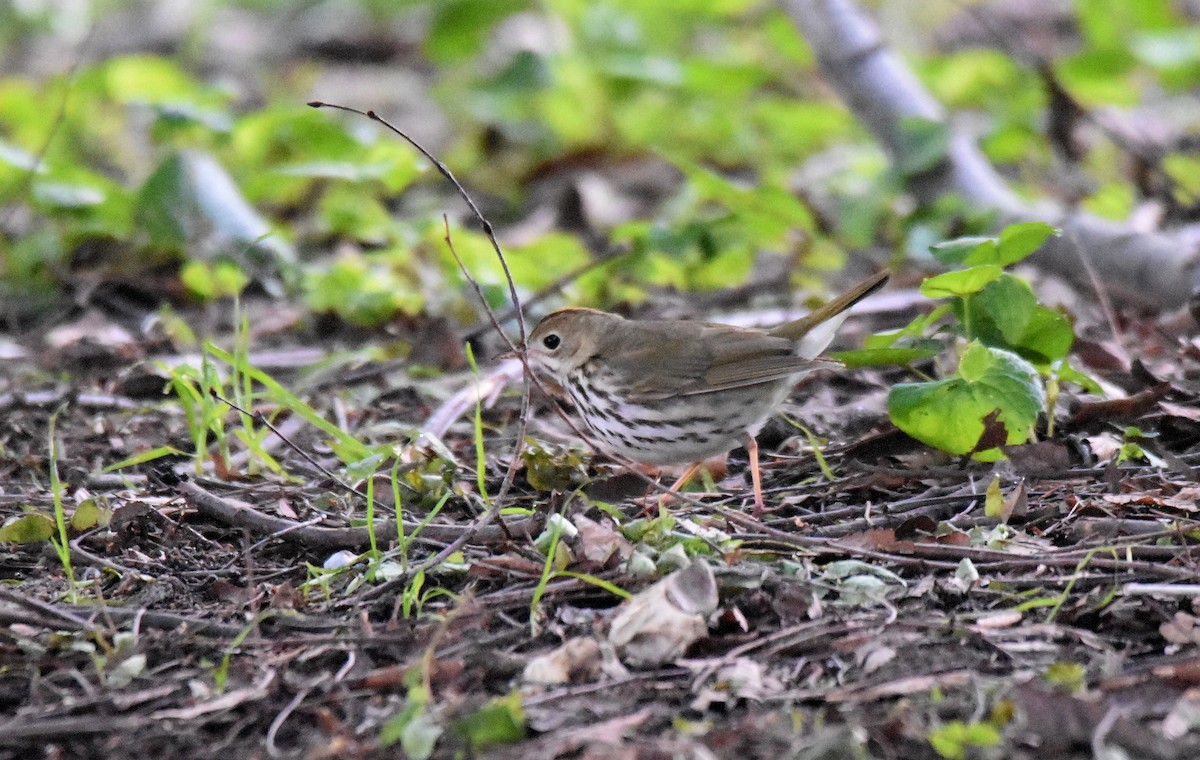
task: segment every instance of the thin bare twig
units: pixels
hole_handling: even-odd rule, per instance
[[[77,629],[91,633],[98,633],[103,630],[100,626],[56,605],[50,604],[0,588],[0,601],[6,601],[10,603],[75,626]]]
[[[455,189],[479,222],[497,257],[505,277],[518,326],[519,342],[515,345],[504,331],[477,281],[465,266],[454,248],[449,229],[448,219],[443,215],[447,245],[467,280],[473,287],[494,328],[511,350],[522,362],[526,379],[521,406],[519,434],[505,476],[493,505],[472,527],[477,530],[485,526],[498,516],[500,507],[514,480],[520,453],[523,447],[529,406],[529,381],[536,381],[528,365],[524,349],[527,334],[522,307],[513,276],[491,223],[482,213],[469,194],[447,166],[416,140],[371,110],[365,111],[343,105],[314,101],[308,104],[314,108],[328,107],[362,115],[380,124],[404,140],[426,158]],[[428,569],[465,545],[472,533],[468,532],[421,565],[419,569]]]
[[[522,304],[522,310],[526,310],[549,297],[585,274],[620,258],[628,254],[632,249],[626,248],[603,252],[587,262],[564,274],[525,299]],[[501,323],[514,317],[516,313],[515,307],[509,307],[495,316]],[[479,326],[467,334],[465,339],[469,341],[480,338],[486,330],[486,326]]]
[[[260,424],[266,427],[286,445],[298,454],[313,467],[331,480],[337,485],[348,492],[373,502],[375,507],[388,508],[377,501],[370,500],[367,495],[339,477],[321,464],[307,452],[292,441],[278,428],[261,413],[245,409],[239,405],[214,391],[210,390],[212,397],[225,404],[234,410],[253,419]]]
[[[371,110],[363,111],[353,107],[321,101],[310,101],[308,105],[315,108],[331,108],[364,116],[380,124],[404,140],[431,162],[443,177],[452,184],[481,225],[498,258],[504,273],[518,326],[519,345],[515,344],[502,330],[499,320],[487,301],[477,282],[466,269],[454,249],[446,222],[446,242],[468,281],[472,284],[493,326],[516,357],[521,360],[526,380],[520,414],[521,424],[513,456],[495,501],[499,505],[510,488],[524,441],[529,409],[529,384],[533,384],[545,393],[546,389],[530,369],[524,349],[527,335],[522,307],[512,275],[493,227],[449,168],[413,138]],[[556,404],[557,411],[575,434],[596,451],[603,451],[611,458],[629,467],[653,488],[665,494],[671,493],[670,489],[637,469],[636,463],[606,451],[581,430],[560,406]],[[674,497],[700,507],[697,502],[675,492]]]
[[[203,514],[226,524],[258,532],[269,533],[279,538],[315,549],[361,548],[369,544],[370,530],[367,526],[340,528],[314,526],[279,517],[272,516],[220,497],[189,480],[170,481],[164,478],[164,484],[186,498],[190,504]],[[424,525],[407,520],[403,522],[407,536],[420,530],[420,538],[438,541],[453,541],[463,537],[474,538],[485,544],[502,542],[509,539],[497,529],[488,532],[477,525],[464,527],[459,525],[432,523]],[[540,529],[540,522],[534,518],[525,518],[509,525],[514,534],[533,534]],[[396,527],[394,521],[390,519],[376,522],[375,528],[376,534],[394,534]]]
[[[496,254],[505,276],[510,296],[516,310],[520,343],[523,347],[526,337],[526,328],[515,283],[500,245],[495,235],[493,226],[484,216],[465,189],[446,165],[413,138],[395,126],[372,110],[364,111],[348,106],[320,101],[312,101],[307,104],[315,108],[332,108],[364,116],[380,124],[407,142],[431,163],[446,180],[450,182],[481,225]],[[481,299],[485,309],[491,317],[498,331],[512,350],[517,351],[517,347],[501,330],[489,305],[480,292]]]

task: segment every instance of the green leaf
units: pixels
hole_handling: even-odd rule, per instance
[[[385,130],[348,117],[340,120],[310,108],[276,105],[250,114],[237,121],[230,139],[230,154],[224,157],[225,163],[237,172],[241,190],[251,201],[284,204],[307,204],[321,179],[339,179],[354,183],[369,183],[368,188],[377,191],[380,183],[388,193],[399,193],[428,167],[412,148]]]
[[[52,517],[36,512],[21,515],[5,523],[0,529],[0,542],[6,542],[20,544],[25,544],[45,542],[55,535],[57,529],[55,521]]]
[[[1047,147],[1040,132],[1031,124],[1022,122],[997,126],[995,130],[981,139],[981,146],[990,160],[996,164],[1011,164],[1025,161],[1046,151]]]
[[[507,66],[488,83],[487,91],[492,94],[528,97],[553,85],[553,77],[551,69],[546,58],[532,51],[524,50],[515,54]]]
[[[1072,56],[1057,60],[1054,69],[1064,87],[1085,106],[1133,106],[1137,103],[1139,89],[1129,80],[1137,60],[1123,47],[1090,48]]]
[[[1035,369],[1026,361],[1013,353],[974,342],[963,353],[956,376],[932,382],[900,384],[893,387],[888,398],[889,415],[899,428],[918,440],[952,454],[964,455],[973,451],[985,430],[984,419],[997,410],[997,420],[1005,426],[1008,445],[1025,441],[1045,406],[1045,393]],[[1001,457],[999,450],[995,448],[976,453],[977,458],[990,461]]]
[[[387,260],[376,257],[368,258],[356,252],[339,255],[333,260],[312,268],[305,273],[303,285],[306,300],[312,311],[334,313],[351,324],[366,326],[378,325],[401,313],[416,313],[424,303],[424,295],[419,289],[412,287],[412,279],[388,264]]]
[[[717,202],[734,215],[739,229],[744,231],[751,241],[764,246],[780,245],[797,230],[815,230],[815,223],[810,209],[791,192],[783,186],[771,183],[745,186],[735,182],[706,167],[681,161],[679,165],[702,200]]]
[[[1200,197],[1200,159],[1190,155],[1172,154],[1162,158],[1162,168],[1174,182],[1172,193],[1178,201],[1189,205],[1194,204]]]
[[[402,748],[406,756],[412,760],[423,760],[431,756],[438,740],[444,731],[444,727],[435,721],[428,712],[421,712],[404,726],[400,739]]]
[[[1002,275],[1002,269],[996,265],[983,265],[968,269],[950,272],[928,278],[922,284],[920,290],[922,294],[930,298],[963,297],[979,292],[989,283]]]
[[[952,310],[950,304],[942,304],[937,307],[927,314],[915,317],[909,324],[898,330],[878,333],[867,337],[863,343],[864,349],[876,349],[911,345],[915,347],[937,349],[941,344],[923,337],[934,325],[940,319]]]
[[[940,755],[948,760],[964,760],[968,755],[968,751],[974,747],[990,747],[998,745],[1000,741],[999,729],[990,723],[980,722],[967,724],[960,721],[952,721],[930,732],[929,739],[931,745]]]
[[[181,254],[186,251],[195,258],[212,259],[223,255],[256,272],[293,262],[293,252],[278,238],[271,235],[271,229],[264,219],[246,200],[227,172],[210,154],[199,151],[183,151],[168,156],[145,182],[138,196],[137,217],[155,245]]]
[[[173,61],[164,57],[145,55],[133,55],[114,58],[106,62],[103,69],[108,94],[119,102],[128,103],[132,102],[153,103],[198,97],[201,93],[201,89],[195,80]]]
[[[430,6],[434,16],[425,35],[425,52],[434,63],[451,63],[469,58],[481,50],[493,28],[503,19],[521,9],[521,4],[512,0],[493,0],[481,3],[476,0],[443,0]]]
[[[1164,28],[1173,25],[1176,11],[1173,3],[1160,0],[1115,3],[1110,0],[1075,0],[1073,7],[1088,47],[1124,47],[1137,31]]]
[[[1086,681],[1086,670],[1081,664],[1065,661],[1056,661],[1047,668],[1044,678],[1049,682],[1072,692],[1082,690]]]
[[[1072,382],[1082,387],[1085,391],[1099,395],[1104,395],[1104,390],[1095,379],[1077,370],[1065,362],[1061,362],[1054,367],[1054,372],[1058,379],[1063,382]]]
[[[910,348],[898,347],[863,349],[840,352],[832,352],[827,355],[850,368],[864,367],[906,366],[916,361],[934,356],[940,353],[941,344],[935,346],[920,348],[914,347]]]
[[[975,256],[979,258],[987,259],[994,258],[994,254],[997,244],[997,239],[993,237],[971,236],[966,236],[938,243],[930,247],[930,251],[937,260],[947,265],[960,264],[966,263],[969,257]],[[971,263],[996,263],[998,262],[986,260]]]
[[[988,345],[1013,351],[1040,366],[1066,357],[1074,340],[1073,329],[1069,319],[1064,314],[1038,304],[1034,293],[1027,283],[1014,275],[1003,273],[999,278],[989,283],[966,303],[964,321],[970,328],[969,339],[977,339]]]
[[[945,103],[950,110],[984,106],[993,107],[998,100],[1009,96],[1021,86],[1023,77],[1020,69],[1011,57],[998,50],[974,48],[961,50],[921,60],[923,80],[927,82],[940,102]],[[1011,105],[1006,99],[1005,106]]]
[[[968,323],[978,330],[978,322],[985,317],[999,333],[1007,344],[1000,347],[1008,347],[1019,341],[1029,323],[1033,310],[1037,305],[1037,299],[1028,283],[1006,272],[998,278],[990,282],[971,299],[968,307],[971,313]],[[970,339],[978,337],[977,333],[966,336]],[[992,345],[997,345],[987,340],[983,341]]]
[[[854,123],[844,107],[837,103],[800,100],[793,97],[764,97],[764,92],[760,90],[754,95],[753,108],[749,116],[764,132],[763,139],[779,147],[780,159],[790,163],[799,163],[816,152],[839,142],[854,129]]]
[[[211,263],[193,260],[185,263],[180,271],[181,281],[193,294],[204,300],[233,297],[240,294],[250,282],[249,278],[236,263],[227,259],[219,259]]]
[[[323,193],[318,203],[318,216],[322,231],[330,235],[351,240],[360,240],[378,245],[386,243],[393,239],[396,228],[395,221],[388,210],[379,199],[379,193],[368,185],[344,183],[335,183]]]
[[[71,518],[70,527],[73,532],[81,532],[95,527],[107,525],[111,519],[111,510],[102,506],[92,497],[81,502],[76,508]]]
[[[993,477],[986,491],[985,500],[985,516],[991,518],[998,518],[1002,516],[1004,505],[1004,498],[1001,490],[1000,481],[998,475]]]
[[[379,741],[382,746],[389,747],[399,742],[408,760],[425,760],[431,756],[444,729],[431,715],[427,705],[428,697],[418,689],[411,688],[403,710],[384,724],[380,732]]]
[[[1001,266],[1008,266],[1025,258],[1037,250],[1048,238],[1061,234],[1056,228],[1043,222],[1031,222],[1010,225],[1000,232],[997,248],[998,261],[968,261],[967,264],[986,263],[995,263]]]
[[[474,752],[496,744],[511,744],[524,739],[526,734],[525,716],[519,692],[514,691],[503,697],[495,698],[484,705],[476,712],[458,722],[457,728],[465,737]]]
[[[1114,220],[1124,219],[1131,214],[1135,206],[1139,201],[1139,195],[1133,187],[1123,181],[1112,181],[1101,184],[1095,188],[1093,193],[1083,200],[1082,205],[1083,209],[1104,218]]]
[[[1013,349],[1027,358],[1039,364],[1049,363],[1066,357],[1074,341],[1073,327],[1070,321],[1063,313],[1040,305],[1035,308],[1026,328],[1018,340],[1012,344]]]
[[[930,249],[935,258],[946,264],[962,264],[968,266],[993,265],[1004,267],[1020,261],[1035,251],[1050,237],[1059,233],[1053,226],[1040,222],[1010,224],[996,237],[967,236],[933,245]]]
[[[531,441],[522,452],[521,456],[526,468],[526,477],[531,486],[539,491],[566,491],[579,485],[586,478],[586,470],[580,451],[573,449],[562,451],[549,449],[537,444]]]
[[[107,473],[155,460],[167,456],[185,456],[185,453],[176,448],[169,446],[162,446],[135,455],[126,459],[103,468],[100,472]]]

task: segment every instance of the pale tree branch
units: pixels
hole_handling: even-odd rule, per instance
[[[1090,268],[1111,294],[1140,303],[1167,308],[1182,306],[1200,290],[1196,236],[1168,232],[1142,232],[1128,225],[1065,208],[1051,201],[1032,203],[1020,199],[982,153],[971,136],[952,128],[946,156],[938,165],[910,178],[908,188],[918,202],[927,205],[945,194],[957,194],[974,207],[995,210],[1001,223],[1043,220],[1063,229],[1063,236],[1051,239],[1031,260],[1039,266],[1088,288]],[[779,0],[779,4],[811,45],[823,77],[898,165],[905,165],[914,148],[903,132],[904,120],[914,118],[949,123],[945,110],[885,41],[877,24],[852,0]],[[1087,256],[1088,266],[1081,265],[1082,256]]]

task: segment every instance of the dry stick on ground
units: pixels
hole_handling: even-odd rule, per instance
[[[899,566],[953,568],[963,559],[970,559],[981,570],[999,571],[1043,566],[1072,567],[1087,558],[1088,566],[1108,570],[1121,570],[1141,572],[1159,578],[1187,580],[1195,577],[1195,569],[1165,565],[1155,560],[1189,558],[1188,546],[1166,547],[1114,543],[1098,547],[1076,547],[1029,556],[1018,556],[1002,551],[923,542],[906,542],[906,552],[889,551],[846,543],[838,540],[798,535],[768,528],[765,532],[756,534],[744,533],[731,536],[751,546],[776,544],[825,553],[843,553],[847,555],[888,561]],[[1124,560],[1112,558],[1109,551],[1145,558]]]
[[[56,605],[47,603],[0,588],[0,601],[5,601],[32,611],[39,615],[43,624],[49,627],[63,628],[68,624],[77,630],[95,634],[99,634],[111,629],[96,623],[91,619],[99,615],[111,622],[128,622],[136,620],[139,624],[163,630],[173,630],[186,625],[190,634],[209,634],[227,638],[240,634],[245,626],[220,623],[199,618],[166,612],[153,611],[142,608],[129,608],[89,605]],[[53,624],[47,618],[53,618]]]
[[[52,390],[25,392],[7,392],[0,395],[0,411],[9,411],[15,408],[31,407],[36,408],[51,408],[63,405],[72,405],[95,410],[109,410],[134,411],[142,409],[150,405],[127,397],[108,394],[81,392],[74,388],[65,388]]]
[[[5,601],[32,611],[41,615],[53,617],[61,623],[64,622],[69,623],[79,630],[95,633],[101,632],[102,628],[94,623],[70,612],[63,610],[56,606],[0,588],[0,601]]]
[[[346,546],[359,547],[369,544],[368,528],[340,529],[321,528],[280,518],[267,518],[271,520],[283,520],[279,525],[283,526],[271,532],[273,536],[292,539],[308,546],[328,548],[323,542],[334,540],[351,540],[350,536],[361,536]],[[421,531],[423,537],[452,542],[414,568],[413,574],[434,566],[459,549],[487,525],[489,518],[486,512],[471,527],[427,525]],[[240,413],[247,414],[269,429],[287,445],[302,456],[310,464],[344,490],[372,502],[377,509],[386,510],[391,508],[376,500],[370,500],[367,494],[336,476],[288,438],[260,413],[252,413],[214,392],[213,396]],[[225,509],[210,511],[209,516],[242,521],[246,519],[245,511],[231,504],[237,511]],[[516,533],[532,536],[534,531],[541,528],[538,520],[520,521],[520,529]],[[389,534],[395,532],[395,520],[385,520],[374,526],[377,534]],[[438,538],[435,534],[441,526],[455,530],[454,538]],[[420,523],[404,521],[405,534],[409,535],[420,527]],[[513,540],[514,533],[501,521],[500,529],[505,539]],[[336,534],[322,532],[331,530],[338,531],[353,530],[362,534],[346,534],[339,539]],[[488,543],[496,543],[496,540],[483,539]]]
[[[203,515],[232,526],[270,534],[314,549],[329,550],[347,548],[360,548],[370,544],[370,527],[338,528],[318,527],[266,514],[220,497],[188,479],[166,484],[184,497]],[[475,539],[484,544],[497,544],[509,539],[498,527],[474,525],[466,526],[431,523],[424,525],[406,520],[403,524],[407,535],[419,529],[418,537],[435,541],[457,541],[464,536]],[[540,528],[540,521],[534,517],[510,522],[508,527],[516,535],[531,535]],[[394,520],[384,520],[373,526],[376,533],[395,533]]]
[[[958,193],[973,206],[997,211],[1004,223],[1042,219],[1063,227],[1067,235],[1049,239],[1030,261],[1071,280],[1087,284],[1072,248],[1076,245],[1090,256],[1095,271],[1103,273],[1108,290],[1127,298],[1163,307],[1183,306],[1197,292],[1197,253],[1182,237],[1165,233],[1139,233],[1129,226],[1081,213],[1067,215],[1053,203],[1028,204],[1018,197],[984,156],[970,135],[951,129],[946,155],[936,166],[909,177],[909,188],[921,203],[928,204],[947,193]],[[916,148],[904,127],[911,118],[946,124],[946,112],[895,53],[887,48],[878,26],[851,0],[779,0],[779,5],[789,15],[811,45],[825,79],[899,165],[912,165]]]

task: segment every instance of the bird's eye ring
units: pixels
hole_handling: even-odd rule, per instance
[[[556,334],[549,334],[542,341],[543,345],[549,350],[554,350],[558,348],[561,343],[560,337]]]

